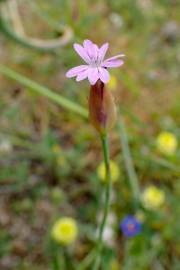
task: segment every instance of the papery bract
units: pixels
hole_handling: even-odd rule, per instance
[[[92,124],[98,132],[102,134],[107,132],[113,127],[116,120],[116,108],[113,97],[110,91],[107,90],[104,84],[99,79],[96,84],[91,86],[90,92],[89,103],[89,117]]]

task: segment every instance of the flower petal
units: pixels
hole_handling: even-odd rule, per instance
[[[96,48],[95,46],[98,46],[96,45],[91,41],[89,40],[84,40],[83,44],[84,48],[86,51],[86,52],[90,58],[92,60],[97,57]]]
[[[81,81],[87,78],[88,77],[88,73],[89,69],[87,67],[87,69],[78,74],[77,79],[76,77],[76,81]]]
[[[83,45],[87,53],[89,54],[89,51],[91,51],[91,49],[93,46],[94,45],[93,42],[87,39],[85,41],[84,39]]]
[[[87,70],[88,66],[89,65],[81,65],[76,67],[75,67],[71,69],[66,73],[66,77],[69,78],[75,77],[76,76],[80,73],[85,70]]]
[[[118,67],[124,64],[124,61],[118,58],[124,57],[126,55],[122,54],[118,54],[120,55],[117,55],[113,57],[107,59],[102,63],[102,67],[109,67],[113,68],[114,67]]]
[[[109,45],[110,44],[106,43],[104,44],[103,44],[99,50],[98,57],[99,63],[101,63],[104,59],[106,53],[108,49]]]
[[[84,61],[89,64],[90,62],[90,58],[85,49],[80,45],[76,43],[73,45],[73,46],[75,50]]]
[[[98,60],[99,49],[97,45],[95,43],[92,49],[93,56],[93,60],[96,61]]]
[[[102,63],[102,67],[106,67],[106,68],[110,67],[111,68],[115,67],[119,67],[123,65],[124,63],[124,61],[122,60],[115,59],[113,60],[106,60]]]
[[[108,82],[110,78],[109,73],[105,68],[99,68],[99,76],[100,80],[104,83],[107,83]]]
[[[117,59],[122,57],[126,57],[125,56],[124,54],[121,54],[114,56],[105,60],[105,61],[109,61]]]
[[[88,71],[88,79],[91,85],[94,85],[97,81],[99,79],[99,75],[98,68],[89,68]]]

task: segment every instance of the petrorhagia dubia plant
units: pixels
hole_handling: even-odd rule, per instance
[[[90,121],[97,131],[101,139],[104,158],[104,163],[106,174],[105,197],[104,208],[103,206],[104,211],[98,234],[97,245],[97,250],[93,266],[93,270],[96,270],[100,268],[103,246],[103,234],[104,230],[107,220],[110,203],[111,185],[111,173],[109,151],[108,134],[114,125],[116,120],[116,108],[112,94],[108,90],[106,86],[110,79],[108,68],[113,68],[122,66],[125,62],[121,59],[126,55],[122,54],[106,59],[104,59],[109,46],[108,43],[103,44],[100,48],[90,40],[84,40],[82,47],[80,44],[75,43],[74,48],[80,57],[84,60],[86,64],[75,67],[69,70],[65,75],[69,78],[76,77],[76,81],[81,81],[87,78],[90,83],[89,108],[89,115]]]

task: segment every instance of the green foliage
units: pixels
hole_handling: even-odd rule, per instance
[[[116,261],[118,269],[129,270],[170,269],[179,270],[179,214],[180,142],[179,129],[180,123],[179,112],[179,42],[180,38],[178,28],[180,21],[179,11],[180,7],[179,1],[140,1],[122,0],[74,1],[56,0],[50,1],[34,0],[32,1],[17,1],[22,22],[28,37],[32,36],[44,40],[61,37],[65,25],[69,27],[74,35],[72,42],[82,42],[86,37],[96,41],[99,45],[106,41],[110,42],[110,54],[114,52],[122,52],[126,54],[125,66],[111,73],[117,78],[117,88],[114,92],[116,103],[120,108],[121,119],[118,118],[118,127],[113,130],[111,136],[111,158],[120,167],[121,175],[118,182],[114,184],[111,212],[117,217],[112,227],[114,235],[114,246],[105,240],[102,269],[115,270],[111,266],[112,261]],[[6,16],[1,14],[0,23],[0,59],[0,199],[0,269],[27,270],[33,269],[38,270],[86,270],[91,269],[96,253],[94,248],[97,234],[96,230],[102,210],[103,200],[101,195],[103,186],[97,175],[97,167],[101,162],[100,141],[87,121],[88,117],[87,107],[89,91],[87,82],[76,83],[65,78],[66,70],[82,63],[73,51],[71,42],[62,48],[51,51],[34,49],[16,36],[10,21],[6,22]],[[80,233],[75,244],[65,249],[53,242],[51,238],[51,228],[54,221],[61,216],[72,216],[77,220]],[[118,226],[122,219],[127,213],[143,217],[142,233],[132,238],[124,237]],[[155,209],[147,209],[141,202],[142,192],[150,185],[155,185],[165,193],[165,201],[162,207]],[[168,156],[158,151],[156,143],[157,135],[163,131],[168,131],[174,134],[178,142],[178,146],[173,156]],[[1,7],[11,1],[1,1]]]

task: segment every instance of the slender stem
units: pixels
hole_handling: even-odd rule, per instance
[[[51,247],[50,245],[51,251],[51,258],[52,268],[53,270],[57,270],[62,269],[60,270],[65,270],[65,263],[63,254],[63,250],[57,246],[57,244],[52,242]]]
[[[86,270],[92,262],[94,259],[96,255],[96,250],[93,249],[83,260],[80,264],[77,270]]]
[[[110,205],[110,201],[111,183],[112,185],[111,181],[110,164],[109,151],[108,138],[106,133],[105,135],[101,136],[102,146],[103,153],[104,157],[104,161],[106,172],[106,181],[105,198],[104,213],[102,221],[101,225],[100,223],[99,234],[97,244],[97,251],[95,261],[92,269],[94,270],[98,270],[101,263],[101,257],[103,246],[103,234],[104,230],[107,220]]]
[[[124,122],[122,117],[120,113],[119,115],[119,118],[118,127],[120,134],[121,141],[122,145],[122,151],[125,163],[125,165],[129,178],[130,183],[132,190],[134,199],[137,203],[139,200],[140,190],[139,185],[138,178],[136,174],[132,159],[131,154],[129,147],[128,138]]]
[[[88,118],[88,114],[87,110],[77,103],[76,103],[61,95],[54,92],[48,88],[44,86],[39,84],[36,82],[24,76],[9,68],[4,65],[1,65],[0,63],[0,73],[7,77],[20,83],[25,86],[27,90],[30,90],[35,92],[38,94],[45,96],[51,100],[55,102],[59,105],[63,107],[63,108],[78,114],[85,118]]]

